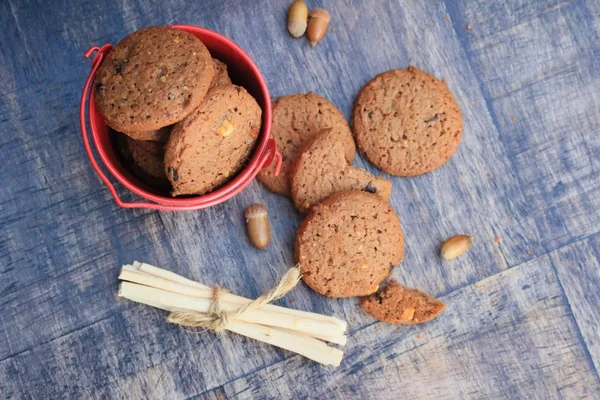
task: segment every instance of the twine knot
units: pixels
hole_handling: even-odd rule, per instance
[[[187,327],[198,327],[212,330],[217,333],[221,333],[225,331],[230,323],[238,319],[246,312],[257,309],[271,302],[284,296],[295,287],[301,277],[299,268],[296,266],[287,271],[277,285],[262,295],[235,311],[231,312],[227,312],[221,309],[220,303],[222,296],[228,292],[227,290],[218,286],[213,287],[212,301],[208,311],[204,313],[188,311],[179,311],[171,312],[167,319],[168,322]]]

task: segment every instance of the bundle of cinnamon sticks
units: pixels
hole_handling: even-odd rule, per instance
[[[344,346],[347,340],[345,333],[348,323],[335,317],[309,312],[295,310],[262,302],[257,305],[255,301],[226,292],[218,292],[218,298],[215,297],[215,289],[158,267],[136,261],[131,265],[124,265],[119,276],[121,282],[118,295],[127,299],[171,312],[170,322],[186,325],[180,321],[190,319],[181,317],[207,316],[215,313],[215,301],[218,301],[219,312],[226,318],[215,325],[235,333],[297,353],[322,364],[337,366],[341,363],[343,353],[340,349],[329,346],[326,342]],[[299,273],[297,269],[288,271],[284,279],[292,280],[291,286],[283,291],[291,289],[299,277]],[[219,330],[208,324],[208,328]]]

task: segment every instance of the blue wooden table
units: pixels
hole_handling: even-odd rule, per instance
[[[267,398],[443,398],[600,398],[600,3],[596,0],[485,0],[309,1],[309,6],[325,6],[332,14],[331,30],[315,50],[304,40],[292,40],[284,29],[288,0],[229,1],[58,1],[4,0],[0,5],[0,376],[0,394],[6,399]],[[356,92],[373,76],[388,69],[413,65],[446,79],[463,112],[465,124],[462,145],[448,164],[434,172],[414,179],[395,178],[391,203],[401,217],[406,237],[406,258],[393,274],[401,282],[427,291],[447,302],[447,311],[431,324],[400,328],[375,322],[357,308],[357,299],[325,299],[301,284],[279,304],[341,316],[349,321],[350,335],[343,364],[337,369],[318,365],[296,355],[231,334],[218,338],[211,333],[193,334],[165,322],[165,313],[116,298],[119,265],[136,260],[147,261],[209,284],[220,284],[251,298],[269,288],[294,261],[292,245],[300,218],[288,199],[269,193],[257,182],[234,199],[208,210],[181,213],[119,209],[84,156],[78,121],[79,96],[91,64],[82,55],[92,45],[113,44],[128,33],[146,26],[173,23],[201,25],[231,37],[253,57],[267,79],[272,96],[314,91],[329,98],[349,117]],[[253,250],[244,235],[243,207],[258,200],[270,208],[273,237],[268,251]],[[436,253],[440,241],[459,232],[477,237],[470,252],[452,262],[442,261]],[[122,186],[118,189],[126,200],[137,199]],[[377,172],[361,157],[356,165]]]

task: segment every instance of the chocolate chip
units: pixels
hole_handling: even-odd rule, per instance
[[[441,113],[437,113],[432,117],[428,119],[424,120],[424,123],[428,123],[436,121],[439,117],[445,115],[445,112]]]
[[[106,90],[106,86],[105,88],[101,82],[96,82],[95,88],[97,92],[98,92],[104,93]]]
[[[377,188],[373,187],[370,182],[363,188],[363,191],[371,193],[377,193]]]
[[[121,74],[127,65],[128,61],[129,60],[125,60],[117,59],[115,60],[113,60],[114,67],[117,74]]]
[[[169,166],[167,168],[167,175],[169,175],[170,174],[173,178],[174,181],[177,181],[178,179],[178,174],[176,170],[173,167]]]

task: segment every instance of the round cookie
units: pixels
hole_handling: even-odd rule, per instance
[[[122,132],[126,135],[136,140],[145,141],[151,141],[161,143],[163,144],[167,142],[173,125],[171,125],[155,130],[142,131],[138,132]]]
[[[165,150],[165,165],[167,176],[173,187],[172,196],[188,194],[204,194],[217,188],[235,175],[244,166],[251,154],[260,131],[262,110],[252,96],[242,87],[231,85],[215,87],[209,91],[203,103],[173,129]]]
[[[402,261],[404,252],[404,239],[399,219],[395,212],[386,202],[376,195],[360,191],[339,192],[328,198],[319,205],[315,206],[299,227],[295,243],[295,252],[296,260],[300,265],[302,277],[306,284],[318,293],[331,297],[342,297],[365,296],[375,292],[379,286],[390,274],[393,267]]]
[[[150,184],[158,184],[161,188],[170,184],[164,171],[164,145],[157,142],[135,140],[127,136],[126,140],[128,153],[130,154],[132,159],[135,164],[142,172],[141,178]]]
[[[123,39],[111,50],[98,69],[95,80],[95,101],[97,107],[109,126],[118,131],[125,132],[137,132],[155,130],[180,121],[201,103],[208,89],[214,74],[214,68],[210,54],[202,42],[191,34],[174,28],[158,26],[136,31]]]
[[[434,297],[417,289],[407,288],[392,280],[375,294],[362,298],[360,302],[360,307],[376,319],[382,321],[392,324],[409,325],[419,324],[428,322],[434,319],[442,313],[446,308],[445,304],[438,300]]]
[[[131,170],[136,176],[146,183],[158,189],[164,189],[171,186],[164,171],[164,144],[151,141],[141,141],[133,139],[127,135],[121,133],[115,132],[117,146],[126,163],[127,168]]]
[[[214,75],[212,80],[210,84],[210,88],[216,87],[216,86],[232,84],[232,82],[228,74],[227,65],[217,59],[213,58],[212,60],[214,69]]]
[[[355,144],[347,122],[341,112],[328,100],[311,92],[307,94],[300,94],[281,97],[274,102],[273,109],[272,135],[277,144],[277,148],[282,157],[282,162],[279,176],[273,176],[274,166],[260,171],[258,178],[270,191],[288,196],[290,195],[289,174],[297,152],[313,137],[326,128],[332,128],[336,135],[339,135],[344,145],[344,151],[346,158],[351,164],[354,159]]]
[[[364,170],[349,165],[344,155],[344,147],[339,135],[338,136],[329,127],[311,139],[297,155],[290,173],[291,196],[298,210],[304,213],[309,211],[309,209],[334,193],[351,190],[361,190],[376,194],[387,202],[391,196],[392,183],[385,179],[377,177]]]
[[[357,97],[353,110],[352,125],[359,150],[368,160],[382,170],[397,176],[416,176],[432,171],[443,164],[454,154],[460,142],[463,124],[460,110],[452,94],[444,82],[414,67],[391,70],[378,75],[363,87]]]

